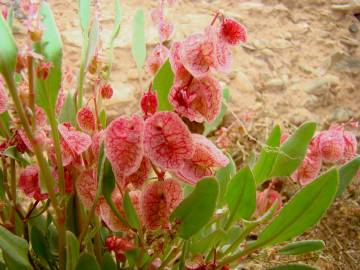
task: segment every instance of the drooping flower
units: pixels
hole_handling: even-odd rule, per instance
[[[325,162],[336,162],[342,159],[344,154],[345,144],[343,133],[343,131],[339,129],[331,129],[333,130],[329,130],[321,132],[318,136],[319,136],[319,150]]]
[[[145,92],[142,97],[140,103],[141,109],[144,114],[146,117],[152,115],[157,111],[158,105],[158,101],[156,92],[152,91],[150,87],[149,91]]]
[[[46,80],[48,77],[50,73],[50,70],[53,66],[51,62],[41,61],[36,68],[36,76],[41,80]]]
[[[109,83],[106,83],[102,85],[100,89],[100,94],[103,99],[110,99],[113,95],[113,89]]]
[[[194,152],[191,134],[189,130],[178,115],[172,112],[157,112],[145,121],[145,135],[144,140],[145,152],[152,162],[163,169],[168,170],[176,170],[181,168],[184,164],[184,160],[191,158]]]
[[[236,21],[232,19],[228,18],[226,18],[222,21],[220,29],[220,36],[224,41],[230,45],[237,45],[241,43],[242,42],[246,42],[247,40],[247,32],[245,27]]]
[[[143,158],[144,151],[143,147],[144,133],[144,123],[143,119],[136,115],[135,115],[130,118],[123,116],[119,117],[110,123],[105,134],[105,152],[114,170],[120,172],[124,176],[130,175],[137,171]]]
[[[201,122],[205,121],[212,122],[218,115],[221,109],[221,88],[218,81],[209,76],[198,79],[194,78],[188,85],[175,84],[170,91],[169,96],[169,100],[179,115],[186,117],[191,121]]]
[[[162,19],[161,19],[157,25],[158,31],[160,37],[160,41],[163,42],[170,39],[171,36],[174,31],[174,25],[170,22],[166,20]]]
[[[65,102],[65,93],[63,88],[60,88],[55,107],[55,111],[57,115],[60,113]]]
[[[213,174],[212,168],[220,167],[224,167],[228,164],[229,160],[212,142],[205,137],[201,135],[197,134],[192,134],[194,145],[194,154],[191,159],[186,160],[184,165],[182,169],[175,172],[176,176],[189,183],[194,184],[202,178]]]
[[[91,143],[91,137],[87,134],[76,130],[68,123],[58,124],[58,129],[63,139],[74,154],[79,155],[80,155],[90,147]]]
[[[167,228],[169,221],[169,217],[171,213],[182,200],[182,190],[180,184],[174,180],[168,180],[164,181],[151,182],[145,185],[142,192],[141,203],[141,207],[144,220],[146,228],[152,230],[160,228]]]
[[[96,194],[97,188],[97,181],[96,176],[94,170],[89,169],[91,170],[86,170],[80,173],[76,180],[75,184],[75,188],[78,196],[85,208],[90,209],[92,206],[94,202]]]
[[[92,132],[95,130],[96,126],[96,121],[95,116],[92,110],[88,107],[82,107],[77,113],[77,122],[79,126],[83,131]]]
[[[259,216],[263,215],[266,211],[270,209],[273,204],[277,201],[277,209],[281,209],[282,205],[282,198],[280,194],[276,191],[272,189],[268,188],[261,192],[257,192],[256,205],[256,209],[255,216],[259,217]]]
[[[343,163],[344,163],[350,160],[356,156],[357,152],[357,142],[356,137],[353,133],[346,131],[345,131],[343,135],[345,145],[344,150],[343,157],[341,161]]]
[[[154,75],[163,64],[165,62],[169,55],[169,51],[168,48],[167,48],[161,44],[156,45],[148,57],[146,62],[148,71],[153,75]]]
[[[192,76],[189,72],[184,66],[181,60],[181,54],[182,46],[183,46],[181,42],[173,42],[171,46],[170,51],[169,60],[173,71],[175,75],[174,81],[180,84],[183,84],[188,82],[192,77]]]
[[[5,93],[5,88],[3,83],[1,79],[0,80],[0,113],[5,113],[3,112],[7,111],[8,101],[8,97],[6,91]]]
[[[145,182],[148,178],[151,170],[151,164],[149,159],[145,157],[144,157],[137,171],[130,175],[125,177],[126,176],[121,175],[121,173],[115,173],[117,183],[122,187],[124,187],[130,184],[131,184],[136,188],[140,188]]]
[[[126,251],[134,248],[134,244],[128,240],[124,238],[116,236],[108,236],[105,241],[104,245],[108,251],[112,252],[112,250],[115,254],[116,258],[116,260],[120,262],[124,262],[126,260],[125,253]]]
[[[43,200],[48,198],[47,194],[41,192],[40,186],[39,183],[39,168],[35,165],[31,165],[27,167],[20,173],[20,175],[18,185],[21,190],[25,193],[25,195],[36,200]]]

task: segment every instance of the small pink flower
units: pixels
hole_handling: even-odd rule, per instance
[[[150,183],[144,186],[142,193],[141,202],[141,207],[144,220],[146,228],[152,230],[160,228],[167,228],[169,221],[169,217],[171,213],[182,200],[182,190],[180,184],[174,180],[167,180],[165,181],[159,181]]]
[[[357,142],[356,137],[353,133],[346,131],[345,131],[343,135],[344,140],[345,144],[343,158],[340,162],[344,163],[352,159],[356,156],[357,152]]]
[[[35,113],[36,125],[39,127],[43,127],[47,125],[47,119],[45,111],[40,107],[36,105],[35,106]]]
[[[92,132],[95,130],[96,126],[96,121],[95,116],[91,109],[88,107],[82,107],[77,113],[77,122],[79,126],[83,131]]]
[[[111,252],[115,252],[116,258],[116,260],[120,262],[124,262],[126,260],[125,253],[126,251],[134,248],[134,244],[127,240],[127,239],[116,236],[108,236],[106,240],[105,241],[104,245],[108,251],[109,250]]]
[[[159,23],[163,18],[164,17],[162,8],[161,7],[157,7],[159,8],[152,9],[150,13],[151,19],[154,25],[158,25]]]
[[[320,155],[306,155],[303,161],[297,169],[292,175],[291,177],[302,185],[305,185],[309,183],[316,178],[321,169],[322,164],[322,160]]]
[[[175,75],[175,81],[178,83],[182,84],[188,82],[192,77],[192,76],[187,70],[184,66],[181,60],[181,57],[182,43],[178,42],[173,42],[170,49],[170,53],[169,60],[173,71]]]
[[[5,88],[2,80],[0,78],[0,113],[3,113],[7,111],[8,107],[8,96],[5,90]]]
[[[78,131],[77,131],[68,123],[58,124],[58,129],[63,139],[71,150],[75,153],[74,154],[80,155],[90,147],[91,143],[91,138],[88,134]]]
[[[92,138],[91,150],[94,156],[97,157],[98,157],[100,149],[100,146],[104,139],[105,133],[105,131],[104,130],[100,130],[100,131],[95,133]]]
[[[342,159],[344,154],[345,144],[344,138],[342,130],[334,129],[335,130],[330,130],[321,132],[319,135],[319,150],[325,162],[336,162]]]
[[[157,24],[157,26],[161,42],[163,42],[169,39],[174,31],[174,27],[172,23],[167,21],[163,19]]]
[[[86,209],[91,209],[92,206],[94,202],[97,190],[97,182],[96,175],[94,171],[95,170],[86,170],[82,172],[81,173],[77,178],[75,184],[75,188],[78,196],[80,200]]]
[[[2,9],[2,15],[5,20],[7,20],[8,16],[8,9],[5,5]]]
[[[135,115],[130,118],[123,116],[119,117],[110,123],[105,134],[105,153],[112,165],[113,169],[125,176],[131,175],[137,171],[142,161],[144,152],[143,148],[144,130],[144,124],[143,119]]]
[[[178,115],[172,112],[158,112],[146,120],[145,125],[145,136],[144,140],[145,152],[152,162],[164,169],[169,170],[176,170],[181,168],[184,164],[184,159],[191,158],[194,152],[191,134],[188,128],[180,118]]]
[[[111,98],[113,95],[113,89],[109,83],[105,83],[105,84],[101,86],[100,91],[101,97],[104,99],[111,99]]]
[[[269,188],[261,192],[257,192],[256,205],[256,209],[255,216],[259,217],[259,216],[263,215],[266,211],[270,209],[273,204],[274,204],[276,200],[278,202],[277,209],[281,209],[282,205],[282,198],[280,194],[276,191]]]
[[[20,174],[18,185],[19,187],[28,197],[33,198],[36,200],[42,200],[47,199],[47,194],[43,194],[41,191],[39,183],[39,169],[36,165],[33,165],[26,167]]]
[[[20,129],[14,131],[14,134],[10,142],[10,145],[14,145],[19,153],[23,153],[31,151],[32,147],[30,142],[26,135],[24,130]]]
[[[65,102],[65,93],[63,88],[60,88],[57,98],[55,109],[56,114],[58,115],[60,113]]]
[[[223,20],[223,21],[220,28],[220,37],[226,42],[231,45],[237,45],[242,42],[246,42],[247,40],[247,32],[245,27],[233,19],[227,18]]]
[[[141,99],[140,103],[142,112],[143,112],[146,117],[149,116],[153,115],[157,110],[158,106],[158,101],[156,93],[149,89],[149,91],[144,93]]]
[[[149,72],[153,75],[154,75],[163,64],[169,56],[169,50],[164,46],[160,44],[159,44],[153,49],[147,59],[147,68]]]
[[[201,135],[197,134],[192,134],[195,150],[194,154],[191,159],[185,161],[184,167],[175,173],[179,178],[191,184],[194,184],[198,181],[204,177],[209,176],[213,174],[212,168],[219,167],[225,167],[229,161],[227,157],[209,140],[205,137]]]
[[[183,85],[175,84],[169,94],[169,101],[174,107],[176,112],[180,115],[186,117],[191,121],[202,122],[206,121],[211,122],[217,117],[221,109],[221,90],[220,85],[217,80],[216,80],[211,77],[207,76],[200,79],[195,78],[189,83],[191,84]]]
[[[46,80],[48,77],[50,73],[50,71],[53,66],[51,62],[41,61],[36,68],[36,73],[37,77],[41,80]]]
[[[131,184],[136,188],[140,188],[145,182],[148,178],[152,167],[150,162],[148,158],[144,157],[137,171],[130,175],[126,177],[121,176],[117,174],[116,181],[117,179],[119,185],[122,186],[128,186],[126,185]]]

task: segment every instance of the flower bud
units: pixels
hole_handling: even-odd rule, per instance
[[[153,115],[157,110],[158,106],[158,102],[156,93],[151,91],[147,91],[149,92],[144,93],[141,99],[141,108],[145,116]]]
[[[77,122],[80,128],[85,131],[91,132],[95,130],[96,126],[96,121],[95,116],[91,109],[87,107],[84,107],[80,109],[77,114]]]
[[[110,84],[106,83],[102,85],[100,91],[101,97],[104,99],[109,99],[111,98],[113,94],[113,90]]]
[[[42,80],[46,80],[48,77],[50,72],[51,66],[52,68],[52,63],[43,61],[39,63],[36,69],[36,74],[38,78]]]

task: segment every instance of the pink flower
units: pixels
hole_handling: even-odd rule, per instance
[[[195,150],[194,154],[191,159],[186,160],[184,167],[175,173],[181,179],[191,184],[194,184],[198,181],[204,177],[209,176],[213,174],[212,168],[219,167],[225,167],[229,161],[227,157],[209,140],[205,137],[201,135],[197,134],[192,134],[194,145]]]
[[[198,79],[195,78],[186,85],[183,85],[175,83],[169,94],[169,101],[174,107],[176,112],[180,115],[186,117],[191,121],[201,122],[205,121],[212,122],[218,115],[221,109],[221,89],[218,81],[208,76]]]
[[[151,89],[151,87],[148,92],[144,93],[141,99],[140,106],[141,104],[141,109],[144,114],[146,117],[152,115],[157,111],[158,105],[158,101],[157,96],[155,91],[154,93]]]
[[[76,180],[75,184],[75,188],[78,196],[80,200],[86,209],[91,209],[92,206],[94,202],[97,190],[97,181],[95,171],[90,169],[91,170],[86,170],[80,173]]]
[[[159,44],[153,49],[147,59],[147,68],[149,72],[153,75],[154,75],[163,64],[169,56],[169,50],[164,46],[160,44]]]
[[[161,42],[163,42],[167,40],[169,40],[170,37],[174,31],[174,27],[172,23],[167,21],[163,19],[161,19],[159,23],[157,25],[158,30]]]
[[[100,131],[95,133],[92,138],[91,150],[94,156],[97,157],[98,157],[100,149],[100,146],[104,139],[105,133],[105,131],[104,130],[100,130]]]
[[[356,156],[357,152],[357,142],[356,137],[353,133],[346,131],[345,131],[343,135],[344,140],[345,144],[343,158],[340,162],[344,163],[352,159]]]
[[[110,99],[113,95],[113,89],[110,84],[106,83],[105,84],[101,86],[100,93],[102,98],[105,99]]]
[[[182,190],[180,184],[174,180],[168,180],[162,181],[152,182],[144,186],[142,193],[141,202],[141,207],[144,220],[146,228],[152,230],[160,228],[167,228],[169,221],[169,217],[171,213],[182,200]]]
[[[36,105],[35,106],[35,113],[36,125],[40,127],[43,127],[47,125],[47,119],[45,111],[40,107]]]
[[[2,9],[2,15],[5,20],[7,20],[8,16],[8,9],[5,5]]]
[[[0,113],[3,113],[7,111],[8,101],[8,96],[6,92],[5,93],[5,88],[3,83],[1,79],[0,80]]]
[[[227,18],[222,21],[222,23],[220,29],[220,36],[224,41],[230,45],[237,45],[242,42],[246,42],[247,40],[247,32],[245,27],[233,19]]]
[[[41,191],[39,183],[39,169],[36,165],[33,165],[26,167],[20,174],[18,185],[19,187],[28,197],[33,198],[36,200],[42,200],[47,199],[47,194],[43,194]]]
[[[276,191],[269,188],[261,192],[257,192],[256,205],[256,209],[255,216],[259,217],[259,216],[263,215],[266,211],[270,209],[273,204],[274,204],[276,200],[278,202],[277,209],[281,209],[282,205],[282,199],[280,194]]]
[[[91,138],[88,134],[81,132],[77,131],[68,123],[58,124],[58,129],[64,141],[70,149],[74,154],[80,155],[90,147],[91,143]]]
[[[62,88],[60,88],[57,98],[55,109],[56,114],[59,114],[60,113],[65,102],[65,96],[64,89]]]
[[[148,178],[152,167],[150,162],[148,158],[144,157],[137,171],[130,175],[126,177],[125,177],[120,174],[116,175],[116,179],[118,183],[121,187],[124,187],[130,184],[131,184],[136,188],[140,188]]]
[[[111,163],[114,170],[119,172],[125,176],[131,175],[137,171],[142,161],[144,152],[143,148],[144,132],[144,121],[138,116],[135,115],[130,118],[123,116],[118,118],[111,122],[106,131],[105,136],[105,152],[107,157]]]
[[[153,24],[158,25],[161,20],[162,20],[164,16],[163,13],[163,9],[161,7],[157,7],[159,8],[152,9],[150,13],[151,19],[153,23]]]
[[[145,136],[144,140],[145,152],[152,162],[166,170],[176,170],[181,168],[184,164],[184,160],[191,158],[194,152],[191,134],[187,126],[183,122],[178,115],[172,112],[158,112],[146,120],[145,125]]]
[[[192,77],[192,76],[187,70],[184,66],[181,60],[181,57],[182,43],[178,42],[173,42],[170,49],[170,54],[169,58],[172,69],[175,75],[175,77],[174,81],[181,84],[184,83],[188,82]]]
[[[336,162],[342,159],[344,154],[345,144],[343,133],[343,131],[338,129],[334,129],[332,130],[324,131],[319,134],[319,150],[325,162]]]
[[[134,244],[124,238],[123,238],[116,236],[108,236],[104,244],[107,250],[115,252],[117,262],[118,261],[123,262],[126,260],[125,253],[126,251],[134,248]]]
[[[77,113],[77,122],[79,126],[83,131],[92,132],[95,130],[96,126],[96,121],[95,116],[91,109],[87,107],[82,107]]]

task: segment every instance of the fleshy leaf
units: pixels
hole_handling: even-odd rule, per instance
[[[347,163],[340,168],[339,173],[339,185],[337,193],[337,196],[340,196],[345,190],[348,185],[354,177],[359,169],[360,169],[360,156],[358,156]]]
[[[76,265],[79,257],[80,247],[79,243],[76,237],[72,232],[68,231],[66,233],[67,244],[68,246],[66,250],[66,259],[67,257],[66,264],[66,270],[75,270]]]
[[[173,84],[174,75],[172,70],[171,67],[169,60],[167,60],[157,72],[153,81],[153,88],[157,92],[158,102],[158,110],[161,111],[172,111],[173,109],[172,105],[170,104],[168,99],[168,95]]]
[[[105,252],[104,254],[102,263],[101,268],[103,270],[117,270],[117,266],[112,256],[109,252]]]
[[[144,28],[145,26],[144,13],[142,9],[138,9],[135,14],[134,16],[133,25],[133,29],[132,50],[132,54],[137,66],[139,69],[144,65],[146,57],[146,49],[145,32]]]
[[[80,23],[83,35],[87,36],[88,34],[89,29],[90,13],[90,0],[79,0],[79,7],[80,19]]]
[[[63,106],[60,112],[59,118],[58,119],[59,123],[70,122],[72,126],[76,126],[76,118],[75,103],[72,95],[70,94],[72,93],[68,93],[68,95],[67,95]]]
[[[179,233],[181,237],[185,239],[189,239],[192,235],[199,231],[210,219],[214,213],[219,190],[218,184],[215,178],[207,177],[197,183],[193,192],[185,199],[178,206],[171,215],[170,220],[174,221],[175,220],[180,223],[179,228]]]
[[[130,226],[135,229],[140,230],[140,221],[135,209],[133,205],[128,192],[126,192],[123,199],[123,206],[125,213],[125,215]]]
[[[285,264],[287,265],[282,265],[269,268],[268,270],[319,270],[319,268],[303,264]]]
[[[100,270],[100,267],[95,257],[94,256],[87,253],[83,253],[80,257],[75,269],[78,270],[85,270],[83,269],[90,270]]]
[[[281,248],[279,251],[280,254],[291,255],[298,255],[311,252],[322,250],[325,246],[325,245],[324,241],[320,240],[302,240],[304,241],[299,241],[292,243],[289,244]]]
[[[224,205],[225,201],[225,195],[227,188],[228,184],[232,177],[234,177],[236,173],[236,166],[234,161],[230,155],[228,154],[227,156],[229,160],[229,162],[227,166],[219,169],[216,171],[215,175],[219,183],[219,195],[218,204],[221,208]]]
[[[0,53],[0,73],[2,73],[4,77],[9,76],[12,74],[15,68],[17,53],[17,48],[13,36],[9,27],[7,23],[4,19],[3,16],[0,16],[0,38],[1,42]]]

